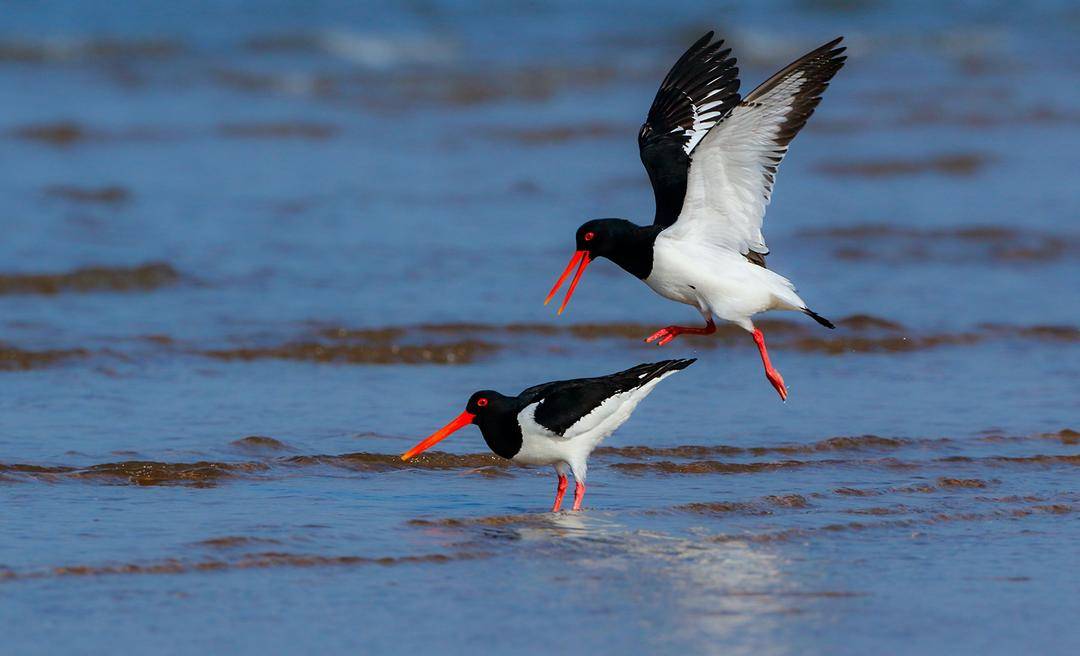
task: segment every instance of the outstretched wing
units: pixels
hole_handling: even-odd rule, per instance
[[[639,365],[631,369],[606,376],[548,383],[525,390],[519,397],[531,403],[538,402],[533,419],[539,424],[556,435],[569,439],[588,431],[606,421],[619,412],[629,413],[640,399],[665,375],[685,368],[693,363],[695,359],[679,359]]]
[[[666,227],[674,223],[683,204],[691,153],[709,130],[739,103],[739,81],[735,58],[729,58],[730,48],[722,49],[723,39],[711,44],[713,32],[709,32],[688,49],[673,66],[661,84],[638,137],[641,158],[653,187],[656,204],[654,224]]]
[[[665,233],[674,238],[702,241],[734,250],[764,264],[762,256],[769,252],[761,230],[765,210],[770,200],[777,169],[791,142],[812,115],[831,79],[844,64],[843,47],[838,47],[842,36],[805,55],[774,75],[747,96],[721,123],[711,130],[694,152],[685,199],[679,218]]]

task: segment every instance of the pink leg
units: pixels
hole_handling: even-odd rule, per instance
[[[576,511],[580,510],[585,490],[585,485],[579,481],[575,481],[575,488],[574,501],[572,509]]]
[[[695,328],[672,325],[661,329],[644,340],[649,344],[655,340],[659,339],[658,346],[663,346],[681,334],[692,334],[707,335],[716,332],[716,327],[712,318],[708,318],[705,328]]]
[[[763,334],[760,330],[755,328],[753,335],[754,340],[759,350],[767,378],[779,394],[782,400],[786,401],[787,396],[787,392],[784,381],[781,375],[771,364],[767,351]]]
[[[560,511],[563,499],[568,483],[567,478],[565,474],[560,474],[558,478],[558,484],[553,507],[551,512],[556,512]]]

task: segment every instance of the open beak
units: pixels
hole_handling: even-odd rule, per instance
[[[442,428],[427,438],[422,441],[402,455],[401,459],[405,461],[426,450],[456,431],[472,422],[476,415],[467,411],[462,413]]]
[[[591,261],[588,251],[582,250],[578,250],[574,254],[566,268],[560,276],[546,298],[543,304],[547,305],[555,295],[574,267],[581,262],[571,282],[566,295],[557,313],[561,315],[570,300],[583,273]]]

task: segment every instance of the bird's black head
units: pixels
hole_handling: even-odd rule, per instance
[[[479,418],[490,416],[495,412],[503,405],[503,401],[506,397],[498,392],[491,390],[480,390],[471,395],[466,405],[466,411],[474,416],[472,423],[479,423]]]
[[[576,250],[588,253],[590,258],[605,257],[609,258],[630,240],[637,230],[638,226],[624,219],[612,218],[592,219],[584,223],[578,228],[576,235]]]
[[[610,259],[626,271],[643,280],[650,275],[652,268],[652,249],[656,236],[662,228],[655,226],[641,227],[625,219],[613,218],[588,220],[578,228],[576,235],[576,252],[544,302],[549,303],[574,267],[579,266],[558,313],[562,313],[570,299],[586,267],[595,259],[601,257]]]
[[[521,432],[515,416],[521,410],[517,397],[509,397],[492,390],[481,390],[471,395],[464,411],[446,425],[402,455],[401,459],[406,460],[426,450],[468,424],[476,424],[480,429],[489,447],[498,455],[509,458],[519,452],[522,442]]]

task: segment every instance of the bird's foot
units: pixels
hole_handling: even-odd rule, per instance
[[[673,325],[660,329],[645,339],[645,342],[649,343],[658,340],[657,345],[662,346],[668,343],[687,330],[686,328]]]
[[[775,369],[771,368],[766,370],[766,376],[781,398],[785,402],[788,394],[782,375]]]
[[[660,329],[645,339],[645,342],[649,343],[658,340],[657,345],[662,346],[668,343],[681,334],[694,334],[705,335],[714,333],[716,329],[714,322],[710,319],[704,328],[696,328],[673,325]]]

